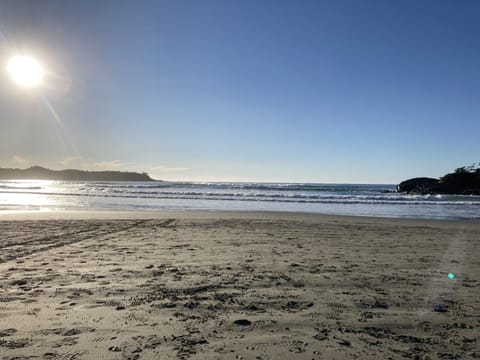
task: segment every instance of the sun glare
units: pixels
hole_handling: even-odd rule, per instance
[[[7,70],[10,75],[15,82],[19,85],[23,87],[32,87],[38,85],[42,82],[44,75],[44,70],[40,64],[37,60],[31,57],[25,56],[15,56],[10,59],[7,66]]]

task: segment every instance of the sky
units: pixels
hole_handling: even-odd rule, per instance
[[[480,1],[414,0],[390,1],[378,0],[286,1],[280,0],[156,1],[40,1],[0,0],[0,166],[22,168],[38,164],[55,169],[71,168],[146,171],[155,178],[167,180],[374,183],[394,184],[414,176],[440,176],[458,167],[480,162],[480,20]],[[46,76],[42,85],[31,89],[19,88],[5,71],[9,58],[19,54],[33,56],[45,67]]]

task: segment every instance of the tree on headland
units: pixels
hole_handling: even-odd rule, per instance
[[[480,164],[477,165],[473,164],[469,166],[458,167],[453,173],[447,174],[441,177],[439,182],[449,193],[462,194],[474,194],[480,192]]]
[[[480,172],[480,163],[478,163],[477,168],[474,162],[474,164],[473,164],[469,166],[465,166],[455,169],[455,173],[476,173]]]

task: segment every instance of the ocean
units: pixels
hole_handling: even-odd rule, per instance
[[[399,218],[449,219],[480,220],[480,196],[426,195],[410,195],[387,192],[395,189],[395,185],[286,183],[182,182],[87,182],[53,181],[11,180],[0,182],[0,211],[58,211],[123,210],[127,211],[170,210],[198,210],[281,211],[364,216],[375,216]]]

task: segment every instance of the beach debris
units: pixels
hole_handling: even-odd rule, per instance
[[[189,333],[188,335],[183,335],[176,337],[172,335],[172,339],[176,344],[174,348],[177,352],[177,358],[189,358],[196,353],[196,349],[195,349],[197,345],[201,345],[208,344],[208,340],[204,338],[192,338]]]
[[[184,307],[191,309],[195,309],[194,308],[198,307],[199,303],[192,301],[190,301],[186,303],[185,302]]]
[[[245,307],[245,310],[254,311],[265,311],[265,310],[258,306],[257,305],[259,304],[252,303]]]
[[[376,308],[388,309],[389,305],[385,302],[377,299],[376,297],[375,299],[375,303],[374,301],[373,307]]]
[[[120,352],[121,350],[122,349],[118,346],[110,346],[108,349],[109,351],[114,352]]]
[[[11,336],[11,335],[16,333],[18,331],[14,328],[7,328],[9,329],[0,330],[0,337],[2,337]]]
[[[114,309],[119,310],[124,310],[125,308],[125,306],[123,305],[119,305]]]
[[[289,352],[298,353],[304,353],[306,350],[306,346],[307,348],[308,344],[307,342],[299,341],[293,341],[292,345],[289,349]]]
[[[174,302],[169,302],[165,303],[156,305],[152,305],[152,306],[160,308],[173,308],[177,306],[178,305]]]
[[[292,301],[291,301],[289,301],[284,308],[291,311],[300,310],[302,310],[308,308],[313,307],[313,302]]]
[[[439,312],[443,313],[448,311],[448,305],[444,304],[438,304],[434,306],[433,311],[435,312]]]
[[[396,341],[402,342],[405,343],[421,343],[425,342],[420,338],[415,336],[409,335],[397,335],[392,338]]]
[[[339,342],[340,345],[349,347],[351,346],[351,342],[345,339]]]
[[[327,340],[329,337],[329,330],[326,328],[324,328],[321,330],[315,335],[312,337],[314,338],[321,341],[323,340]]]
[[[232,322],[236,325],[243,326],[248,326],[252,325],[252,322],[247,319],[239,319]]]
[[[31,341],[30,340],[26,338],[21,338],[23,339],[11,340],[6,340],[0,339],[0,347],[4,347],[10,349],[16,349],[25,347],[30,345]]]

